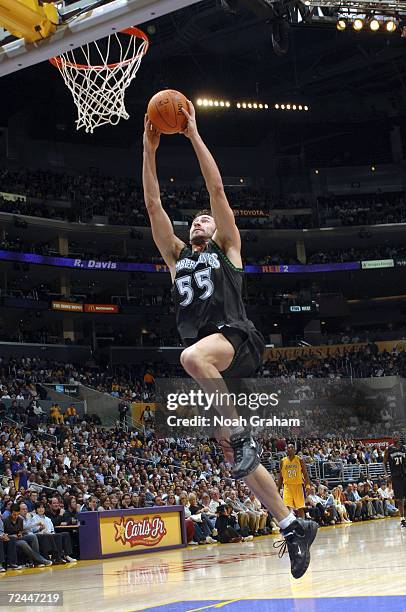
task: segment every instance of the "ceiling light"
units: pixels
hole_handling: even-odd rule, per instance
[[[237,108],[241,108],[241,104],[239,103],[237,103]]]
[[[283,103],[281,106],[282,111],[283,110],[285,109],[285,105]]]
[[[214,106],[219,106],[219,103],[216,99],[214,102]]]
[[[303,109],[302,105],[299,105],[298,108],[300,111]]]
[[[223,107],[224,107],[224,101],[220,101],[220,106]]]
[[[279,109],[279,104],[275,104],[275,109]]]
[[[296,110],[297,106],[296,108],[296,105],[293,105],[292,108],[294,110]]]
[[[360,31],[363,27],[364,24],[362,20],[358,18],[356,20],[355,18],[353,25],[353,29],[356,31]]]
[[[263,104],[260,103],[259,106],[260,109],[263,109]]]
[[[376,167],[375,166],[371,166],[371,171],[373,171],[373,173],[376,169]]]
[[[264,107],[266,109],[268,109],[268,104],[265,104]]]
[[[370,29],[375,32],[379,30],[380,25],[378,20],[376,19],[372,19],[370,22]]]
[[[396,30],[397,26],[396,22],[392,20],[388,20],[386,24],[386,28],[387,32],[393,32]]]
[[[306,104],[304,107],[305,112],[306,111],[310,110],[309,109],[309,108]]]
[[[230,102],[227,101],[225,104],[226,107],[230,107]]]
[[[213,106],[213,100],[209,100],[208,102],[209,106]]]
[[[291,105],[289,104],[287,104],[286,107],[287,110],[290,110],[291,109]]]
[[[201,106],[203,102],[202,99],[199,98],[197,101],[197,105],[200,106]]]
[[[250,103],[248,103],[248,108],[252,108],[252,104]]]
[[[258,107],[257,103],[253,103],[253,108],[257,109],[256,108]]]
[[[206,107],[208,106],[208,101],[207,99],[203,99],[203,106],[207,106]]]
[[[242,102],[242,107],[245,109],[247,106],[245,102],[243,104]]]
[[[338,30],[342,31],[346,29],[346,25],[347,25],[345,20],[341,19],[339,21],[338,19],[336,26]]]

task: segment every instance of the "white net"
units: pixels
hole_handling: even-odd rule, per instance
[[[93,133],[95,128],[108,124],[117,125],[121,119],[128,119],[129,115],[125,107],[125,96],[126,90],[136,75],[149,44],[146,35],[135,27],[121,32],[114,33],[102,41],[95,41],[51,59],[52,64],[58,68],[66,84],[71,92],[78,111],[78,117],[76,121],[77,129],[85,128],[86,132]]]

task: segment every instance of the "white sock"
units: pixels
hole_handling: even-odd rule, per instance
[[[291,512],[288,516],[280,521],[279,522],[279,526],[281,530],[285,530],[290,524],[296,520],[296,519],[295,515]]]

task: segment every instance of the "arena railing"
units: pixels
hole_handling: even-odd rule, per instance
[[[344,482],[358,481],[363,479],[378,480],[390,474],[389,469],[386,473],[383,463],[357,464],[346,464],[342,462],[322,461],[316,461],[313,463],[305,463],[310,480],[325,480],[329,483],[334,484],[338,484]],[[263,463],[267,470],[271,472],[272,470],[280,471],[280,459],[287,455],[284,453],[271,453],[269,457],[266,457]]]

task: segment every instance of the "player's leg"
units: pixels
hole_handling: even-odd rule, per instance
[[[393,478],[392,483],[394,495],[396,502],[396,506],[398,509],[402,528],[406,528],[405,510],[405,506],[406,484],[406,480],[401,479]]]
[[[225,398],[229,396],[230,392],[226,382],[220,372],[227,371],[234,362],[237,353],[232,343],[221,333],[215,333],[203,338],[183,351],[181,355],[181,364],[186,371],[199,385],[205,393],[221,396]],[[234,477],[239,479],[256,467],[260,464],[260,445],[241,427],[225,428],[218,434],[228,441],[222,444],[227,460],[234,463]],[[221,416],[228,419],[238,419],[238,413],[233,403],[223,399],[223,401],[215,403],[214,407]]]
[[[295,485],[294,498],[296,513],[298,517],[304,519],[305,517],[305,498],[303,489],[303,485]]]
[[[249,488],[277,520],[286,541],[291,561],[291,570],[294,577],[298,578],[304,574],[310,563],[310,547],[316,536],[318,525],[313,521],[297,520],[293,513],[288,510],[280,496],[274,479],[260,462],[258,448],[251,435],[230,432],[235,461],[239,478],[243,478]],[[200,340],[183,351],[181,355],[181,363],[185,370],[200,386],[207,393],[228,393],[228,388],[220,372],[229,369],[235,357],[236,352],[233,345],[220,333],[215,333]],[[234,406],[222,403],[214,406],[220,414],[228,418],[237,418],[238,414]]]

